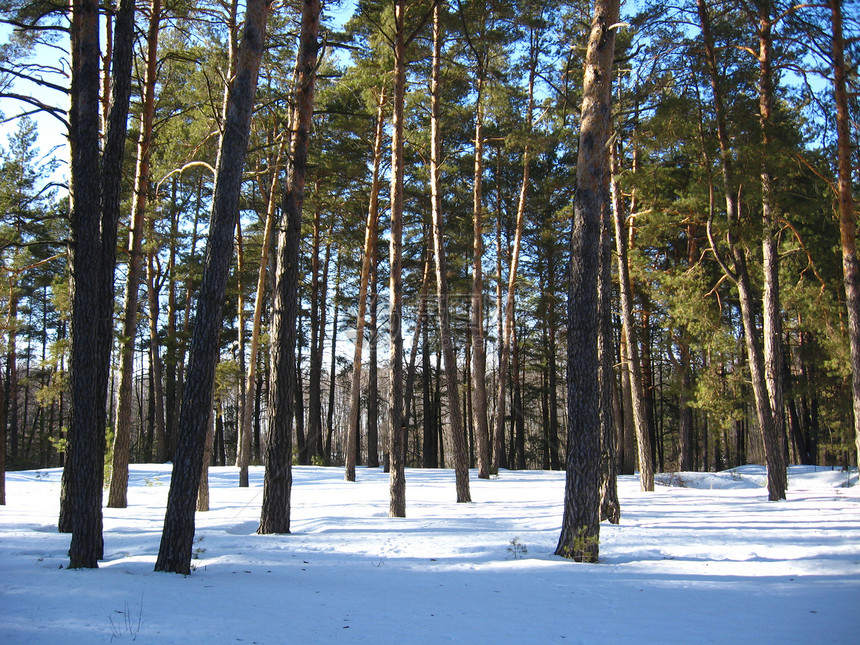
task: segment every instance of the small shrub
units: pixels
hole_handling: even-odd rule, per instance
[[[518,559],[524,557],[528,551],[527,546],[521,543],[518,537],[515,537],[511,539],[507,550],[509,554],[509,559]]]
[[[126,600],[124,611],[117,610],[113,613],[122,615],[115,620],[113,615],[109,616],[109,621],[111,629],[111,642],[116,638],[130,637],[135,642],[142,626],[142,616],[143,598],[141,595],[141,600],[136,614],[132,612],[129,604]]]

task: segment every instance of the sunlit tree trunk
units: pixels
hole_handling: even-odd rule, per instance
[[[566,480],[562,526],[556,554],[582,562],[597,562],[599,553],[600,477],[600,386],[596,376],[600,372],[598,346],[600,327],[598,288],[601,213],[609,200],[605,182],[611,114],[612,67],[615,48],[615,30],[619,16],[619,0],[596,0],[586,56],[579,148],[577,165],[570,261],[571,267],[568,302],[568,412],[569,422]]]
[[[403,425],[403,351],[402,324],[402,248],[403,226],[404,138],[404,114],[406,75],[406,46],[405,21],[406,5],[405,0],[394,0],[394,83],[392,129],[390,259],[391,263],[389,285],[390,300],[389,311],[390,340],[389,363],[389,413],[390,499],[389,516],[394,517],[405,517],[406,508],[405,483],[405,429]]]
[[[366,224],[358,298],[358,307],[352,375],[345,461],[345,481],[355,481],[355,447],[358,442],[361,383],[361,371],[368,283],[372,272],[371,264],[376,254],[380,183],[380,169],[382,160],[385,93],[383,88],[377,99],[377,117],[373,151],[373,165],[371,179],[370,199]]]
[[[519,195],[513,245],[509,270],[507,293],[504,312],[504,332],[501,338],[496,399],[496,414],[493,438],[493,469],[498,470],[502,463],[504,424],[505,417],[507,374],[513,333],[515,297],[518,266],[527,199],[531,158],[531,146],[527,142],[523,155],[523,173]],[[528,96],[526,112],[527,132],[531,134],[533,121],[535,79],[537,74],[538,50],[533,33],[530,44],[529,61]]]
[[[433,20],[433,50],[431,88],[431,125],[430,178],[431,201],[440,339],[444,363],[449,420],[449,443],[452,448],[456,482],[457,503],[471,501],[469,486],[469,462],[459,398],[459,390],[457,366],[450,326],[449,293],[441,208],[442,202],[440,187],[441,134],[439,130],[440,108],[439,101],[440,64],[443,38],[441,31],[440,6],[438,2],[434,7]]]
[[[707,6],[704,0],[697,0],[697,9],[699,18],[717,122],[717,131],[724,188],[728,229],[726,240],[734,268],[729,267],[723,259],[715,242],[711,239],[712,249],[724,272],[737,288],[757,417],[764,444],[768,475],[768,496],[771,501],[784,499],[787,483],[787,476],[782,446],[774,425],[774,415],[767,390],[764,361],[758,330],[756,326],[755,302],[745,252],[738,233],[739,217],[732,156],[726,120],[720,76]]]
[[[617,183],[617,159],[614,149],[611,153],[612,161],[612,195],[614,223],[616,244],[622,330],[626,355],[622,356],[622,369],[626,370],[630,390],[631,414],[637,439],[640,476],[640,490],[645,491],[654,491],[654,468],[651,440],[645,409],[645,399],[636,332],[633,319],[631,283],[627,253],[627,240],[622,201]]]
[[[784,356],[782,334],[782,314],[779,287],[779,258],[778,247],[780,228],[776,211],[776,197],[773,187],[773,179],[769,168],[773,148],[772,119],[774,95],[772,21],[771,14],[772,2],[760,0],[757,4],[759,45],[759,116],[763,154],[761,174],[762,208],[763,324],[763,340],[765,377],[771,407],[774,438],[780,445],[785,438],[784,409]],[[778,482],[783,486],[788,482]]]
[[[142,243],[145,214],[149,188],[150,151],[155,110],[155,88],[157,72],[157,50],[161,16],[161,0],[152,0],[150,7],[150,20],[147,38],[146,65],[144,74],[140,129],[137,146],[137,166],[135,174],[134,197],[129,232],[130,236],[128,248],[129,257],[123,313],[122,331],[120,339],[119,379],[116,422],[110,485],[107,506],[114,508],[126,508],[127,502],[128,468],[132,418],[132,392],[134,343],[137,320],[138,297],[142,271]]]
[[[472,274],[471,316],[472,366],[471,372],[472,384],[472,415],[475,431],[477,447],[477,465],[479,478],[489,478],[491,461],[489,431],[487,411],[486,362],[486,348],[484,336],[483,305],[483,209],[482,205],[483,193],[482,187],[483,171],[483,142],[484,112],[482,103],[483,85],[482,74],[477,82],[477,94],[475,110],[473,207],[473,251]]]
[[[149,317],[149,342],[150,368],[153,374],[154,388],[154,419],[155,443],[158,455],[162,457],[165,453],[166,436],[164,415],[165,411],[163,383],[163,368],[160,353],[160,341],[158,331],[158,322],[160,314],[160,271],[157,265],[157,250],[154,246],[147,251],[147,298]],[[150,237],[155,227],[150,225]]]
[[[272,173],[267,195],[265,220],[260,263],[257,280],[247,372],[245,380],[245,405],[242,412],[241,427],[238,438],[237,461],[236,465],[239,469],[239,487],[246,487],[250,484],[248,471],[251,456],[252,412],[250,402],[255,400],[259,348],[263,309],[266,291],[266,279],[275,216],[277,186],[279,173],[279,165],[284,149],[284,139],[280,140],[272,165]]]

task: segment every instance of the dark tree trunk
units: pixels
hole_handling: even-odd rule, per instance
[[[73,532],[69,553],[71,568],[94,568],[103,555],[102,512],[103,459],[105,447],[106,404],[113,333],[113,290],[122,162],[127,125],[133,45],[134,2],[123,0],[116,16],[117,47],[113,56],[110,109],[107,121],[103,157],[99,157],[99,39],[98,4],[89,0],[72,3],[71,45],[72,69],[69,142],[71,154],[70,298],[72,302],[70,364],[71,399],[66,467],[64,471],[59,529]]]
[[[598,287],[601,214],[609,199],[605,182],[611,114],[612,65],[615,47],[615,27],[619,17],[619,0],[596,0],[586,56],[582,111],[570,259],[570,279],[568,301],[568,414],[569,422],[566,481],[562,527],[556,554],[582,562],[597,562],[599,553],[600,475],[600,388],[595,375],[600,372],[598,345],[600,326]]]
[[[5,410],[0,405],[0,505],[6,505],[5,481],[6,463],[6,429]],[[53,416],[54,407],[52,404],[51,413]],[[2,390],[3,383],[0,381],[0,390]],[[3,376],[0,376],[1,381]]]
[[[293,405],[292,420],[295,424],[295,432],[299,463],[303,465],[309,464],[308,451],[305,435],[304,392],[302,370],[303,359],[302,352],[302,309],[297,304],[297,315],[295,323],[296,333],[294,362],[295,362],[293,385],[292,384]],[[296,295],[298,292],[298,277],[296,277]],[[297,253],[301,254],[300,242]],[[301,259],[296,263],[301,266]]]
[[[679,471],[692,471],[694,467],[693,417],[693,410],[688,403],[692,384],[689,346],[680,346],[680,368],[681,388],[679,396]]]
[[[258,533],[290,533],[290,512],[293,409],[291,401],[295,380],[296,323],[298,304],[299,245],[310,132],[313,113],[317,58],[320,45],[318,38],[321,8],[320,0],[304,0],[302,4],[301,30],[297,55],[289,164],[282,204],[282,216],[285,221],[278,236],[275,281],[271,320],[271,374],[269,404],[270,424],[261,518]]]
[[[620,504],[617,491],[617,477],[615,447],[616,430],[613,410],[614,354],[612,326],[612,239],[611,232],[612,226],[611,203],[607,200],[603,206],[601,216],[599,269],[598,282],[599,316],[598,358],[599,362],[598,378],[600,391],[600,496],[601,520],[606,519],[615,524],[620,523]],[[609,181],[609,173],[606,172],[605,181]],[[608,187],[604,185],[604,190],[608,191]]]
[[[514,452],[511,462],[517,470],[522,470],[526,469],[525,448],[526,439],[523,406],[523,382],[520,367],[520,346],[518,340],[519,331],[512,338],[512,346],[511,350],[512,356],[511,366],[512,382],[512,397],[511,414],[513,423],[514,435],[512,444]]]
[[[236,73],[227,98],[223,132],[219,148],[210,230],[202,280],[198,297],[196,321],[190,347],[188,372],[179,421],[177,446],[161,543],[155,569],[189,575],[194,529],[194,509],[202,469],[208,410],[211,405],[226,282],[233,254],[234,233],[239,211],[239,196],[259,68],[264,46],[266,20],[271,6],[269,0],[248,0],[244,31],[238,52]]]

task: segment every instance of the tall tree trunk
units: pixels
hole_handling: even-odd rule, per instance
[[[486,479],[490,476],[491,457],[487,411],[486,366],[486,350],[483,325],[483,216],[482,199],[484,116],[482,101],[483,87],[483,74],[479,74],[476,90],[477,94],[475,109],[474,172],[473,203],[473,251],[472,274],[471,314],[472,368],[472,414],[477,446],[477,465],[479,478]],[[483,71],[482,65],[479,71]]]
[[[547,312],[548,322],[548,388],[549,426],[548,431],[550,467],[553,471],[561,469],[558,410],[557,355],[557,325],[555,287],[555,273],[556,269],[553,249],[549,250],[547,262],[548,274],[548,308]]]
[[[5,479],[6,465],[6,428],[5,409],[0,405],[0,505],[6,505],[6,483]],[[2,380],[2,376],[0,376],[0,391],[3,386]],[[51,412],[53,415],[54,407],[52,404]]]
[[[302,334],[303,312],[301,307],[297,305],[297,316],[295,324],[296,330],[296,345],[295,366],[292,395],[294,399],[294,405],[292,419],[295,424],[296,445],[299,463],[305,465],[309,463],[305,435],[304,394],[302,367],[303,362],[302,349]],[[296,283],[296,293],[298,293],[298,277]],[[301,247],[299,242],[299,257],[301,254]],[[301,267],[301,259],[296,264]]]
[[[7,424],[10,456],[17,457],[19,445],[18,402],[19,395],[18,390],[17,342],[18,316],[18,309],[20,293],[13,277],[10,281],[10,287],[7,322],[8,335],[6,375],[6,390],[1,390],[5,395],[4,408]]]
[[[261,517],[258,533],[290,533],[290,512],[293,408],[291,402],[295,380],[296,321],[298,305],[299,246],[310,133],[313,111],[317,62],[320,45],[318,38],[321,8],[320,0],[303,0],[299,41],[297,54],[289,163],[282,205],[282,216],[285,220],[278,235],[277,262],[271,320],[271,374],[269,404],[269,433]]]
[[[194,533],[194,510],[202,467],[208,410],[211,405],[226,282],[233,253],[234,232],[239,210],[238,203],[260,62],[262,57],[266,22],[271,4],[269,0],[248,0],[243,37],[238,50],[236,73],[229,91],[217,164],[215,188],[206,257],[197,305],[197,316],[191,343],[187,379],[178,427],[179,435],[161,543],[155,570],[190,574],[191,549]]]
[[[526,441],[523,409],[522,378],[520,368],[520,345],[518,341],[519,332],[515,331],[511,348],[512,358],[511,363],[512,385],[512,404],[511,408],[514,433],[514,457],[511,461],[516,469],[521,470],[526,469],[525,446]]]
[[[392,129],[390,263],[389,291],[390,295],[389,316],[390,325],[389,384],[390,500],[389,513],[390,517],[405,517],[406,508],[405,483],[405,454],[403,416],[403,349],[402,326],[402,263],[404,156],[404,115],[406,72],[406,0],[394,0],[394,83]]]
[[[176,418],[176,407],[178,396],[177,370],[178,364],[177,358],[179,341],[177,335],[177,284],[176,267],[179,226],[179,211],[177,207],[176,198],[178,175],[174,175],[172,181],[169,250],[167,273],[168,277],[168,292],[167,323],[165,343],[166,350],[165,355],[165,442],[157,456],[159,463],[163,463],[169,453],[170,429],[174,427]]]
[[[178,433],[177,426],[181,411],[181,404],[184,397],[186,368],[185,364],[188,347],[186,342],[182,342],[178,347],[177,367],[178,385],[175,404],[177,406],[173,414],[176,424],[168,427],[168,454],[171,459],[175,456]],[[191,319],[192,301],[194,293],[194,276],[189,272],[185,282],[185,292],[184,315],[182,327],[182,335],[184,339],[189,337],[191,326]],[[193,258],[196,254],[197,244],[199,238],[198,233],[202,202],[203,173],[198,178],[196,190],[197,195],[194,218],[192,229],[189,257]]]
[[[496,295],[497,347],[497,360],[496,379],[507,378],[507,375],[502,373],[501,366],[502,349],[505,333],[502,266],[503,250],[502,244],[503,208],[501,186],[501,153],[497,148],[496,189],[496,238],[495,242],[496,252]],[[504,445],[504,431],[495,431],[499,423],[504,424],[505,409],[496,407],[491,440],[491,450],[493,458],[491,471],[497,473],[499,468],[507,466]],[[497,454],[502,461],[497,466],[494,458]],[[500,386],[496,382],[496,392]]]
[[[571,268],[568,303],[568,415],[569,419],[567,465],[563,523],[556,554],[582,562],[597,562],[599,553],[600,473],[600,387],[595,375],[599,373],[598,341],[600,330],[598,287],[601,214],[609,199],[605,182],[611,114],[612,65],[615,47],[615,31],[619,16],[619,0],[596,0],[586,55],[582,110],[570,259]]]
[[[209,482],[208,472],[211,464],[216,431],[215,427],[216,423],[216,405],[213,403],[207,418],[206,433],[203,455],[203,465],[201,472],[196,503],[196,511],[201,512],[208,512],[210,507]],[[220,409],[217,415],[220,417]],[[220,408],[220,402],[217,406]]]
[[[734,267],[730,268],[722,258],[709,230],[712,249],[724,272],[737,287],[757,417],[764,444],[768,475],[768,496],[771,501],[784,499],[787,482],[787,476],[781,441],[774,426],[774,416],[767,389],[764,362],[757,329],[755,325],[755,303],[744,249],[738,237],[739,218],[732,158],[719,72],[716,59],[715,47],[705,0],[697,0],[697,6],[716,115],[728,226],[727,242]]]
[[[332,335],[330,359],[330,369],[329,390],[326,432],[326,438],[324,446],[324,455],[325,463],[330,464],[332,452],[332,438],[334,430],[335,387],[336,371],[336,360],[337,356],[336,349],[338,340],[338,323],[339,319],[341,267],[340,256],[338,256],[335,283],[334,310],[332,324]]]
[[[71,155],[71,179],[70,248],[69,252],[71,316],[70,380],[71,400],[66,467],[63,474],[59,529],[72,532],[69,554],[71,568],[94,568],[103,554],[102,519],[103,461],[105,445],[106,403],[110,366],[110,352],[113,335],[113,292],[122,162],[127,126],[133,47],[134,1],[122,0],[116,15],[117,46],[112,59],[110,107],[102,156],[99,155],[99,36],[98,3],[88,0],[72,1],[71,44],[72,55],[69,121],[69,144]]]
[[[496,405],[496,415],[493,439],[493,469],[498,470],[502,462],[507,372],[513,333],[516,283],[520,250],[525,214],[529,181],[531,152],[531,146],[527,142],[523,155],[523,173],[518,202],[514,239],[508,278],[508,286],[504,314],[504,335],[500,338],[501,346],[499,361],[499,379],[497,384]],[[527,133],[531,133],[533,124],[534,96],[534,88],[537,71],[538,48],[532,33],[529,56],[528,98],[526,111]]]
[[[638,456],[640,472],[640,490],[645,491],[654,491],[654,472],[653,451],[645,407],[645,397],[643,389],[643,380],[639,357],[638,344],[633,318],[631,284],[627,254],[627,241],[622,202],[617,182],[618,176],[618,165],[614,146],[611,152],[612,196],[619,282],[619,288],[622,325],[626,354],[622,359],[629,381],[631,397],[631,410],[638,446]]]
[[[355,447],[358,442],[361,383],[361,371],[368,283],[371,272],[371,262],[376,253],[378,218],[379,214],[380,170],[382,158],[383,124],[385,93],[383,88],[377,99],[377,117],[373,151],[373,164],[370,195],[364,242],[358,299],[358,307],[352,375],[345,461],[345,481],[355,481]]]
[[[237,346],[239,377],[239,381],[237,389],[237,438],[236,465],[240,468],[239,487],[248,487],[248,475],[247,466],[251,440],[250,432],[245,432],[244,418],[248,415],[246,411],[251,401],[246,395],[243,378],[247,369],[246,359],[245,324],[246,317],[243,279],[244,267],[244,248],[241,221],[241,217],[237,223],[236,235],[237,279]],[[246,465],[244,472],[245,476],[243,481],[241,464],[243,460]]]
[[[152,0],[150,7],[150,19],[147,37],[146,65],[144,74],[140,129],[137,145],[137,165],[135,174],[134,197],[129,234],[129,257],[123,313],[123,326],[120,338],[119,381],[116,426],[114,430],[113,458],[108,503],[110,508],[125,508],[127,504],[128,471],[131,430],[131,419],[134,342],[136,331],[139,287],[142,273],[142,243],[145,215],[149,189],[150,151],[155,110],[155,88],[157,73],[157,51],[161,17],[161,0]]]
[[[248,472],[251,454],[252,416],[250,401],[255,400],[255,387],[256,383],[260,333],[262,325],[262,316],[266,293],[266,278],[273,231],[276,202],[276,196],[280,162],[284,148],[284,139],[280,140],[271,168],[271,178],[267,195],[265,221],[260,263],[258,271],[247,372],[245,382],[245,401],[239,434],[236,465],[239,469],[239,487],[249,487],[249,476]]]
[[[164,456],[166,452],[166,437],[164,416],[165,412],[162,363],[160,355],[160,342],[158,334],[158,321],[160,312],[159,297],[159,272],[156,266],[156,250],[153,246],[147,253],[147,290],[149,317],[150,354],[150,364],[153,374],[154,386],[154,401],[155,405],[154,416],[155,444],[158,456]],[[150,225],[150,237],[154,232],[154,226]]]
[[[693,426],[693,410],[688,403],[692,385],[690,353],[690,347],[682,343],[679,347],[679,370],[680,374],[679,413],[679,471],[693,471],[695,462],[694,455]]]
[[[431,253],[429,247],[424,257],[421,288],[419,292],[419,304],[416,323],[411,346],[409,364],[407,369],[404,399],[404,415],[403,426],[409,427],[413,416],[415,416],[413,394],[418,349],[427,320],[427,302],[429,293]]]
[[[757,2],[759,46],[759,116],[763,153],[761,175],[762,209],[763,316],[764,358],[765,377],[772,415],[772,435],[781,444],[785,439],[784,412],[784,354],[782,342],[782,315],[779,288],[779,260],[778,247],[780,228],[776,212],[775,195],[770,168],[773,143],[772,118],[774,95],[772,21],[771,17],[772,3],[768,1]],[[777,483],[784,486],[788,481]]]
[[[321,208],[314,208],[311,250],[311,298],[309,315],[310,321],[310,339],[308,389],[308,416],[305,449],[305,459],[301,463],[311,463],[314,457],[321,458],[320,440],[322,428],[322,404],[321,387],[322,365],[322,348],[325,336],[325,321],[320,309],[325,309],[326,304],[321,283],[320,249],[322,236],[321,225]]]
[[[847,79],[848,69],[845,62],[842,5],[841,0],[828,0],[831,12],[834,91],[836,110],[838,177],[838,203],[843,270],[843,281],[846,297],[852,373],[852,392],[856,458],[860,464],[860,264],[857,254],[852,178],[852,147]]]
[[[440,187],[441,134],[439,129],[440,111],[439,97],[440,67],[443,40],[440,18],[440,3],[435,3],[433,14],[433,51],[430,95],[431,99],[431,132],[430,177],[431,202],[440,338],[444,363],[449,421],[449,443],[452,447],[456,484],[456,495],[458,503],[471,501],[469,486],[469,462],[459,398],[459,389],[457,365],[450,325],[449,294],[441,208],[442,202]]]
[[[613,345],[612,322],[612,216],[611,209],[613,205],[608,199],[603,205],[601,216],[598,291],[600,329],[598,339],[598,353],[599,367],[598,376],[600,392],[600,448],[601,452],[600,471],[600,517],[617,525],[620,521],[620,504],[617,491],[617,477],[615,447],[616,434],[612,395],[615,375],[613,367],[615,354]],[[605,173],[605,182],[611,181],[611,171]]]
[[[377,363],[378,331],[378,255],[376,246],[374,246],[373,255],[371,259],[370,290],[370,307],[368,328],[369,336],[367,406],[367,432],[368,454],[368,467],[376,468],[380,465],[379,454],[379,435],[378,412],[379,403],[378,394],[378,367]]]
[[[422,325],[422,407],[422,436],[423,440],[422,461],[422,468],[435,468],[439,467],[438,458],[437,437],[432,419],[432,403],[431,386],[432,372],[430,364],[430,355],[428,327],[425,320]]]

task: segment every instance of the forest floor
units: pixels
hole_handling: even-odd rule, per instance
[[[635,476],[620,476],[621,524],[601,524],[599,564],[578,564],[553,555],[561,526],[564,473],[540,471],[502,471],[497,479],[471,481],[473,504],[456,504],[452,470],[407,470],[407,519],[388,519],[388,476],[379,469],[358,469],[358,482],[346,483],[340,468],[295,467],[292,498],[292,535],[256,535],[262,495],[263,468],[251,468],[251,488],[238,489],[236,468],[210,468],[211,511],[197,514],[192,575],[153,573],[170,479],[170,465],[135,465],[131,469],[128,509],[104,509],[105,559],[98,570],[66,570],[69,536],[56,533],[61,473],[59,469],[7,473],[7,506],[0,508],[0,643],[181,643],[185,645],[315,643],[612,643],[856,643],[860,628],[860,491],[856,474],[816,467],[791,467],[787,501],[767,502],[764,468],[750,465],[720,473],[663,473],[654,493],[641,493]]]

